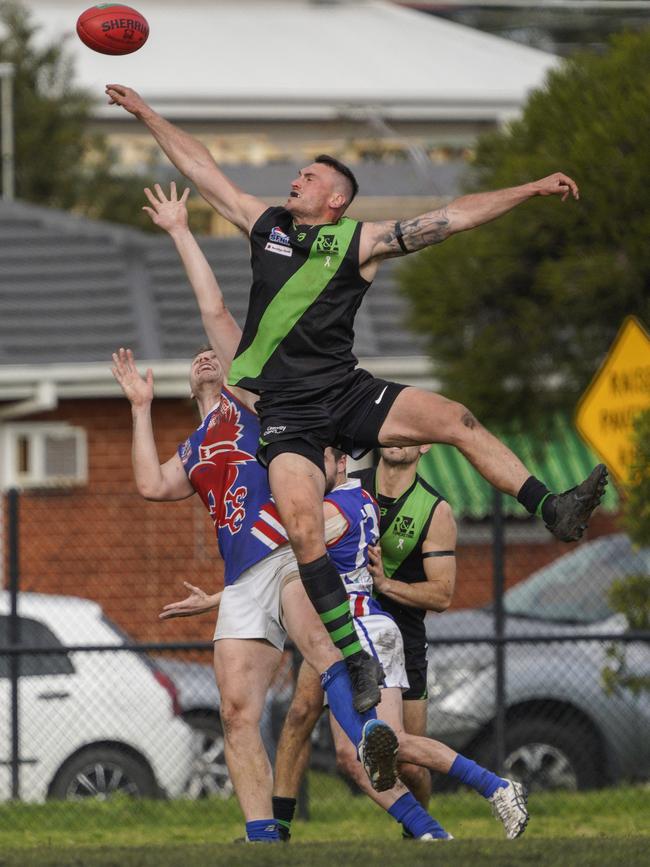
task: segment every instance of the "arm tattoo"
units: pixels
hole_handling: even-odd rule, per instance
[[[450,221],[446,207],[411,219],[396,222],[381,236],[380,241],[390,247],[395,254],[415,252],[428,246],[442,242],[451,234]]]

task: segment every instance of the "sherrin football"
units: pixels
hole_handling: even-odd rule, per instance
[[[123,55],[133,53],[143,46],[149,36],[149,27],[145,18],[133,8],[122,4],[104,3],[89,8],[79,16],[76,27],[78,36],[85,45],[97,52],[109,55]]]

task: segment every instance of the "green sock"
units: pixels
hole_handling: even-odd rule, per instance
[[[318,613],[333,642],[341,652],[344,658],[346,659],[362,650],[353,622],[348,601],[346,596],[346,600],[328,611]]]
[[[299,572],[304,588],[333,642],[346,659],[362,652],[350,611],[348,599],[339,573],[327,554],[308,564],[299,564]]]

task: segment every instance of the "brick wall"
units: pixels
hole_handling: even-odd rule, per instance
[[[126,400],[63,400],[57,410],[32,419],[46,421],[64,421],[87,429],[89,476],[87,487],[62,490],[26,492],[21,499],[20,549],[21,583],[23,590],[88,597],[100,603],[108,616],[134,637],[146,641],[211,639],[214,617],[184,618],[162,623],[157,618],[162,604],[187,596],[183,579],[210,592],[223,586],[223,567],[217,555],[213,526],[198,496],[176,503],[149,503],[136,493],[131,466],[131,414]],[[157,400],[153,408],[154,429],[161,462],[169,458],[199,421],[193,402],[186,400]]]

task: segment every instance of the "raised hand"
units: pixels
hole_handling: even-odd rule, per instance
[[[577,201],[580,197],[579,190],[577,184],[568,176],[560,172],[556,172],[546,177],[536,181],[534,185],[538,194],[543,196],[556,195],[560,195],[562,201],[565,201],[570,194]]]
[[[159,615],[159,619],[163,620],[177,617],[192,616],[208,612],[218,607],[221,597],[221,593],[210,595],[206,594],[202,589],[184,581],[183,585],[190,591],[190,595],[181,601],[165,605],[162,611]]]
[[[141,116],[149,107],[136,91],[128,87],[118,84],[106,84],[105,92],[109,98],[109,105],[115,104],[119,105],[129,112],[137,117]]]
[[[153,372],[151,368],[147,368],[144,379],[136,368],[133,352],[129,349],[120,348],[117,352],[112,354],[113,365],[112,370],[113,375],[127,398],[133,406],[144,406],[151,403],[154,395],[153,380]]]
[[[155,195],[150,188],[145,188],[144,192],[152,207],[143,206],[143,209],[151,219],[153,223],[171,234],[176,230],[184,231],[188,229],[188,217],[186,205],[190,190],[186,187],[179,200],[177,192],[176,183],[172,181],[170,187],[170,194],[168,199],[159,183],[154,185]]]

